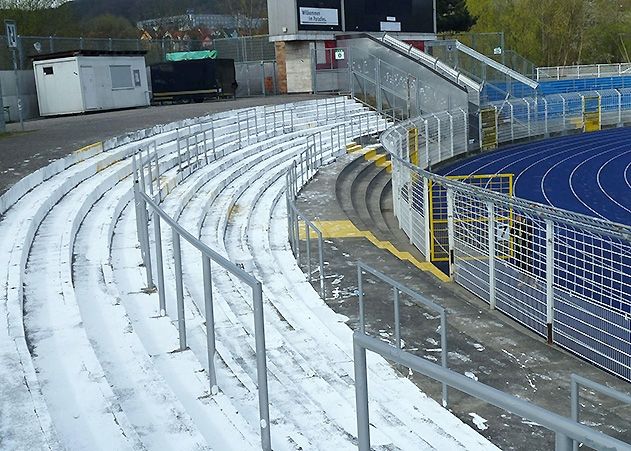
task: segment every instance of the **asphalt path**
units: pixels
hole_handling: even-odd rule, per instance
[[[269,104],[279,104],[324,97],[311,95],[285,95],[279,96],[259,97],[202,103],[180,104],[131,109],[38,119],[25,122],[25,132],[21,132],[19,123],[7,124],[7,134],[0,137],[0,195],[23,177],[48,164],[76,150],[99,141],[152,126],[223,111]]]

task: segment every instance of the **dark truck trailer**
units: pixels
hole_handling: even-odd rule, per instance
[[[235,72],[234,59],[199,59],[197,60],[174,61],[154,64],[150,66],[153,98],[154,102],[189,100],[201,102],[207,99],[226,97],[234,97],[237,85]]]

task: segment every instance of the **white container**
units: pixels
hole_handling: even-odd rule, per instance
[[[40,115],[46,116],[135,107],[149,105],[150,101],[146,67],[144,56],[137,54],[128,55],[112,54],[117,52],[76,51],[65,54],[55,54],[49,59],[44,56],[37,57],[33,64]]]

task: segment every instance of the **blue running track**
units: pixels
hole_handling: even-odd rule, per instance
[[[618,128],[592,133],[569,136],[512,146],[466,159],[437,171],[440,175],[514,174],[514,194],[520,198],[631,226],[631,128]],[[597,235],[570,227],[557,227],[555,234],[555,303],[555,342],[626,379],[631,381],[631,256],[626,245],[616,239]],[[514,261],[499,261],[495,264],[502,269],[496,273],[496,284],[512,295],[497,297],[498,308],[545,337],[546,297],[544,290],[506,288],[517,279],[508,277],[524,260],[518,258]],[[545,224],[531,218],[532,235],[530,273],[545,281]],[[480,280],[484,280],[485,267],[475,260],[462,263],[470,273],[480,274]],[[469,284],[468,288],[484,299],[487,292]],[[525,314],[515,305],[530,306]]]
[[[511,146],[498,151],[472,157],[438,171],[442,175],[457,175],[514,173],[514,192],[517,197],[607,220],[631,226],[631,128],[627,127],[545,140],[527,144]]]

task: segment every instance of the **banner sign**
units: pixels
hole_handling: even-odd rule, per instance
[[[335,9],[325,8],[299,7],[299,11],[300,25],[305,25],[339,26],[338,14],[338,10]]]

